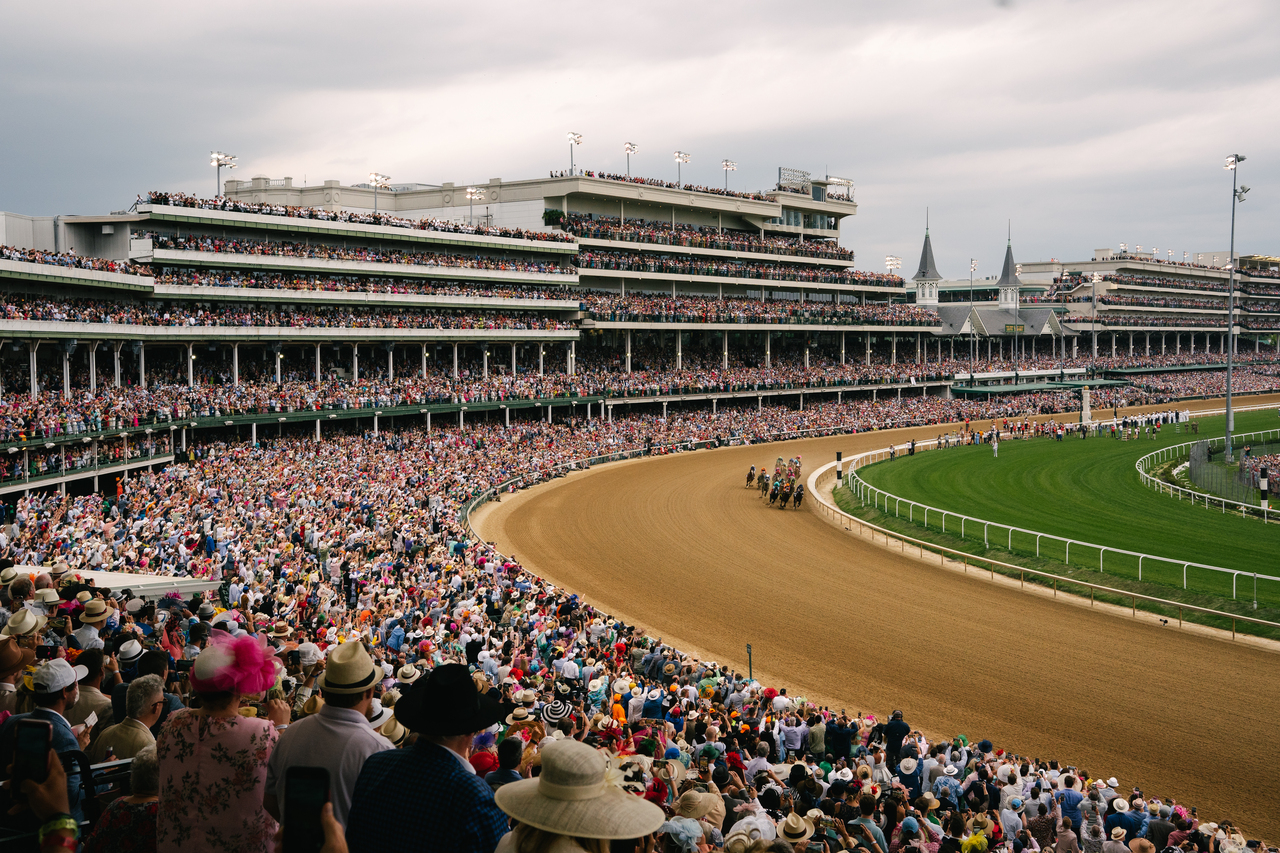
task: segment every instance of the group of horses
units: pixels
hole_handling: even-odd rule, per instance
[[[758,475],[755,466],[751,467],[746,480],[746,488],[751,488],[754,484],[758,484],[761,499],[768,495],[769,506],[777,504],[780,509],[785,509],[789,503],[795,508],[800,508],[805,492],[803,484],[798,482],[799,472],[798,460],[791,460],[794,465],[788,464],[785,474],[780,463],[776,468],[772,478],[764,465]]]

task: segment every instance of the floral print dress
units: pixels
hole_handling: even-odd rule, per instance
[[[157,828],[158,853],[268,853],[277,824],[262,808],[269,759],[278,737],[273,725],[267,720],[240,716],[215,718],[190,709],[175,713],[164,726],[156,743],[160,774],[160,804]]]

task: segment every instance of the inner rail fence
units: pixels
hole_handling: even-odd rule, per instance
[[[1234,500],[1214,494],[1188,489],[1166,481],[1150,473],[1156,466],[1183,458],[1190,459],[1191,450],[1195,445],[1203,442],[1209,447],[1225,448],[1225,437],[1216,437],[1166,447],[1142,457],[1136,461],[1135,466],[1144,485],[1178,499],[1190,501],[1194,505],[1203,504],[1207,510],[1215,506],[1225,514],[1229,508],[1233,513],[1238,512],[1243,516],[1260,518],[1265,523],[1270,523],[1270,517],[1274,515],[1280,518],[1280,511],[1248,502]],[[1280,428],[1233,435],[1233,449],[1238,445],[1254,441],[1263,442],[1280,439]]]
[[[1180,575],[1183,590],[1190,590],[1189,579],[1196,579],[1196,590],[1240,601],[1239,579],[1252,580],[1252,605],[1257,608],[1260,590],[1268,603],[1280,603],[1280,577],[1124,549],[1005,524],[935,507],[895,495],[868,483],[857,474],[857,469],[895,457],[910,445],[904,444],[856,455],[847,460],[848,470],[844,476],[845,484],[857,499],[899,519],[902,507],[908,508],[908,521],[930,528],[930,514],[941,532],[959,535],[961,539],[976,538],[979,528],[984,548],[992,547],[992,530],[999,538],[995,542],[1010,552],[1034,553],[1035,557],[1057,560],[1070,567],[1074,546],[1077,565],[1122,577],[1134,577],[1138,580],[1175,585]],[[915,442],[915,450],[937,449],[938,439]],[[1223,409],[1192,412],[1193,418],[1221,414]],[[1113,420],[1098,422],[1104,427],[1117,423]],[[1249,409],[1271,409],[1275,406],[1256,406]],[[922,519],[916,520],[913,513],[922,511]],[[1264,434],[1280,433],[1273,429]],[[1159,456],[1161,450],[1148,456]]]
[[[1142,601],[1145,610],[1177,611],[1179,627],[1183,625],[1187,613],[1199,614],[1225,625],[1229,621],[1232,639],[1236,639],[1240,622],[1272,629],[1280,629],[1280,623],[1115,588],[1040,571],[951,548],[895,532],[847,513],[837,507],[832,498],[832,489],[823,489],[839,480],[841,463],[832,462],[816,470],[808,479],[808,490],[814,501],[810,504],[825,520],[874,543],[881,538],[885,547],[891,549],[894,543],[898,544],[900,552],[905,554],[908,546],[916,548],[918,560],[926,560],[926,554],[938,556],[938,566],[946,568],[949,559],[953,568],[959,568],[967,574],[970,570],[987,571],[992,581],[997,572],[1004,576],[1017,579],[1024,590],[1028,579],[1046,588],[1052,588],[1055,599],[1060,592],[1081,596],[1087,590],[1091,608],[1095,605],[1098,594],[1130,602],[1130,616],[1136,618],[1137,604]]]

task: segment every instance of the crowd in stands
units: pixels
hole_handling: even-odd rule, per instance
[[[1098,303],[1108,305],[1134,305],[1146,307],[1201,309],[1222,311],[1226,311],[1226,302],[1220,299],[1188,299],[1157,296],[1109,293],[1098,296]],[[1088,303],[1093,300],[1087,294],[1068,300],[1066,304]]]
[[[1110,282],[1124,286],[1147,287],[1165,289],[1229,291],[1229,282],[1225,279],[1203,279],[1193,280],[1123,274],[1105,274],[1102,278],[1102,282]],[[1065,278],[1055,279],[1053,285],[1047,295],[1048,300],[1079,288],[1091,286],[1091,279],[1088,275],[1070,274]],[[1262,295],[1273,295],[1280,294],[1280,287],[1237,278],[1236,287],[1238,293],[1256,293]]]
[[[568,170],[551,171],[549,176],[553,178],[573,177],[578,176],[634,184],[710,194],[728,197],[739,198],[761,201],[772,201],[769,197],[761,193],[733,191],[723,188],[664,181],[658,179],[577,169],[572,172]]]
[[[301,308],[282,308],[243,303],[217,303],[208,307],[183,303],[109,301],[79,298],[56,300],[27,298],[14,294],[0,294],[0,320],[80,322],[172,327],[263,327],[352,329],[356,328],[557,330],[575,328],[575,324],[538,314],[397,307],[393,309],[314,305]]]
[[[572,266],[562,266],[553,262],[431,252],[413,252],[362,247],[353,247],[271,240],[227,238],[209,235],[194,235],[160,234],[148,232],[137,236],[151,239],[157,249],[316,259],[354,261],[378,263],[570,275],[576,272]]]
[[[562,227],[580,238],[586,238],[700,248],[854,261],[854,252],[840,246],[833,241],[815,240],[806,241],[774,235],[765,237],[756,232],[722,231],[714,226],[703,226],[654,220],[628,219],[624,224],[619,217],[570,214],[563,219]]]
[[[491,488],[511,492],[612,454],[670,452],[698,443],[754,443],[784,436],[1021,416],[1029,402],[1023,397],[973,402],[923,398],[697,412],[553,424],[528,423],[354,434],[201,445],[190,462],[129,478],[112,497],[36,493],[17,498],[0,526],[0,682],[0,710],[54,725],[53,750],[133,762],[130,792],[98,813],[99,803],[54,759],[44,786],[29,781],[9,823],[73,851],[83,830],[85,850],[231,850],[258,853],[271,849],[291,768],[320,765],[329,771],[324,850],[385,851],[431,842],[457,853],[560,851],[792,853],[810,846],[868,853],[984,853],[993,849],[1109,853],[1106,842],[1134,852],[1245,853],[1245,839],[1227,815],[1215,822],[1170,797],[1070,764],[1070,757],[1017,758],[1015,743],[999,747],[975,733],[922,734],[900,712],[840,714],[712,661],[703,660],[585,604],[474,538],[459,515],[466,502]],[[82,572],[97,569],[209,579],[216,592],[143,601],[124,588],[94,586]],[[0,754],[11,755],[16,721],[0,726]]]
[[[131,441],[105,440],[98,442],[96,452],[92,444],[66,444],[51,448],[40,447],[28,449],[27,454],[13,454],[0,458],[0,485],[20,481],[32,481],[44,477],[54,477],[64,474],[105,467],[170,453],[170,437],[166,432],[155,437],[143,435]]]
[[[903,280],[899,277],[848,269],[829,269],[806,267],[786,264],[750,263],[735,259],[681,257],[677,256],[629,254],[619,252],[582,250],[578,256],[579,269],[595,269],[637,272],[654,272],[754,279],[844,284],[856,284],[886,287],[903,287]]]
[[[148,275],[146,268],[124,261],[114,261],[95,257],[78,255],[73,252],[59,253],[0,245],[0,260],[4,260],[53,265],[106,272],[136,275]]]
[[[569,299],[574,298],[557,287],[491,282],[472,284],[411,278],[407,279],[373,276],[311,275],[295,272],[248,271],[186,268],[161,266],[154,272],[157,285],[299,290],[330,292],[362,292],[384,294],[440,295],[494,298],[543,299]]]
[[[594,320],[607,321],[809,324],[921,326],[935,327],[940,321],[936,311],[911,304],[861,304],[850,302],[746,299],[683,295],[675,297],[643,294],[589,293],[581,301]]]
[[[1169,399],[1184,397],[1214,397],[1226,394],[1226,371],[1183,371],[1169,374],[1147,374],[1135,378],[1135,383],[1141,388]],[[1232,388],[1234,393],[1253,393],[1280,390],[1280,376],[1274,366],[1232,370]]]
[[[1225,312],[1220,316],[1197,315],[1193,316],[1173,315],[1158,315],[1100,312],[1096,317],[1096,323],[1102,326],[1184,328],[1192,327],[1201,328],[1226,328],[1227,322]],[[1091,314],[1068,314],[1062,318],[1062,322],[1071,323],[1088,323],[1095,322],[1095,317]]]
[[[491,226],[480,226],[456,221],[427,218],[416,220],[399,217],[383,212],[339,210],[333,211],[316,208],[250,202],[225,198],[203,199],[177,192],[166,193],[154,191],[137,197],[137,203],[298,218],[335,222],[346,222],[451,233],[502,237],[537,241],[572,242],[573,238],[564,233]]]

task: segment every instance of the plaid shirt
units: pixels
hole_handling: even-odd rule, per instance
[[[408,849],[454,853],[491,853],[508,829],[508,817],[496,806],[491,788],[444,747],[422,740],[410,749],[383,751],[368,757],[356,783],[346,828],[346,838],[350,853],[379,853]]]

